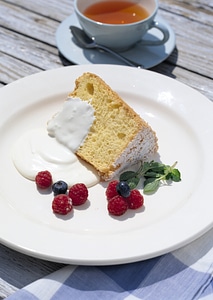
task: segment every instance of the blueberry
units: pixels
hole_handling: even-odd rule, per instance
[[[117,184],[116,189],[119,195],[125,198],[129,197],[131,192],[130,188],[127,182],[123,181],[121,181]]]
[[[56,182],[52,185],[52,190],[55,196],[61,194],[66,194],[68,187],[67,183],[61,180]]]

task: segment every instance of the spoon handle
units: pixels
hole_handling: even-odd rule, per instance
[[[124,62],[128,65],[143,69],[144,69],[144,66],[143,65],[139,65],[139,64],[127,58],[116,52],[111,49],[104,46],[103,45],[95,44],[96,48],[101,49],[113,55]]]

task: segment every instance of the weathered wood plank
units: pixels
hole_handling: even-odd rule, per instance
[[[201,0],[203,1],[197,0],[190,1],[180,0],[162,0],[164,1],[159,1],[160,7],[160,8],[166,10],[164,11],[169,11],[175,15],[179,15],[189,19],[196,22],[201,23],[208,25],[213,26],[213,22],[212,18],[213,14],[213,7],[211,1],[207,0]],[[188,30],[187,29],[184,25],[184,30]]]
[[[213,83],[212,79],[201,76],[188,70],[184,69],[180,67],[175,67],[172,65],[168,64],[165,62],[151,69],[151,70],[170,77],[175,79],[195,89],[206,97],[213,102],[213,88],[212,90]]]
[[[0,71],[1,69],[0,77],[0,81],[3,85],[6,84],[10,83],[23,77],[42,71],[38,68],[23,62],[13,57],[5,55],[0,54]]]
[[[6,28],[15,32],[18,32],[23,35],[43,42],[51,45],[55,46],[55,32],[59,24],[60,23],[54,20],[35,13],[30,11],[26,12],[23,8],[12,4],[7,4],[7,6],[1,6],[1,23],[2,27]]]
[[[174,20],[174,15],[167,12],[160,11],[162,16],[172,27],[176,35],[176,49],[177,47],[176,55],[169,58],[170,62],[199,74],[209,77],[213,77],[213,71],[212,67],[213,63],[213,57],[212,53],[213,45],[213,41],[212,37],[213,27],[207,26],[200,23],[194,23],[189,20],[181,16],[175,16],[175,23]],[[183,24],[188,29],[186,30],[183,28]],[[205,62],[208,61],[208,64]]]
[[[175,66],[166,62],[151,69],[151,70],[165,75],[178,80],[194,88],[200,92],[212,101],[213,99],[212,80],[186,70],[179,67],[175,67]],[[22,62],[10,56],[5,56],[2,60],[0,55],[0,69],[5,71],[2,73],[0,73],[0,82],[9,83],[13,81],[32,74],[42,71],[42,69],[29,65],[28,63]],[[4,84],[1,85],[4,86]]]
[[[207,26],[197,22],[193,22],[189,19],[180,15],[176,15],[172,12],[165,11],[161,11],[161,15],[172,25],[177,36],[177,50],[178,48],[177,65],[178,65],[193,71],[209,77],[213,76],[212,64],[213,56],[211,55],[213,46],[212,31],[211,26]],[[3,25],[11,31],[17,31],[21,34],[48,44],[54,46],[55,46],[55,32],[59,24],[58,22],[46,18],[42,16],[39,16],[31,11],[26,14],[24,13],[24,9],[20,6],[9,4],[7,6],[3,13]],[[208,58],[209,62],[207,65],[203,62]],[[42,10],[46,10],[45,9],[43,4]],[[10,14],[10,18],[8,18],[8,13]],[[173,62],[172,56],[170,62]],[[200,43],[196,43],[198,39]],[[187,27],[187,30],[183,29]]]
[[[10,284],[6,281],[0,278],[0,299],[4,299],[9,296],[11,295],[19,289]]]
[[[213,8],[209,0],[201,0],[203,1],[197,0],[190,1],[180,0],[160,0],[159,3],[160,8],[173,13],[174,14],[179,14],[188,17],[193,20],[202,22],[205,24],[210,24],[212,27],[212,22]],[[25,9],[30,10],[39,14],[61,21],[73,12],[73,1],[63,0],[59,2],[55,2],[55,0],[50,0],[47,2],[40,0],[35,1],[31,0],[11,0],[9,1],[3,1],[6,3],[12,3]],[[199,14],[199,21],[197,18]]]
[[[0,278],[7,283],[15,288],[20,288],[32,282],[33,281],[45,276],[63,267],[65,265],[57,263],[50,262],[35,258],[19,253],[4,246],[0,244]]]
[[[1,52],[20,60],[21,61],[26,62],[30,65],[34,66],[43,70],[60,67],[61,66],[61,62],[60,58],[58,54],[58,50],[56,47],[48,45],[39,41],[30,38],[22,35],[13,31],[2,28],[0,35],[0,46]]]
[[[12,4],[21,8],[26,11],[31,11],[40,15],[57,20],[60,22],[73,13],[73,1],[67,0],[59,0],[61,1],[50,0],[46,1],[40,0],[35,1],[31,0],[14,0],[6,1],[8,0],[4,1],[3,0],[5,6],[10,4]]]
[[[7,54],[0,54],[0,69],[4,71],[0,73],[0,82],[6,84],[18,79],[40,71],[59,67],[71,64],[71,63],[64,61],[64,64],[58,55],[57,49],[41,43],[33,41],[33,43],[26,37],[24,37],[12,32],[6,40],[2,39],[4,46],[1,47]],[[174,65],[169,63],[177,59],[177,50],[175,50],[167,61],[152,69],[153,70],[171,77],[173,77],[196,89],[212,100],[212,80],[206,77],[199,76],[199,72],[193,72]],[[16,39],[16,47],[13,46]],[[6,29],[4,33],[8,33]]]

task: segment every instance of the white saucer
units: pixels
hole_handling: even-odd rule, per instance
[[[69,28],[70,25],[74,25],[80,27],[79,23],[75,14],[73,14],[65,19],[59,26],[56,32],[56,40],[57,46],[60,52],[66,59],[75,64],[115,64],[124,65],[124,63],[118,59],[107,53],[99,51],[100,50],[83,49],[76,45],[73,39],[72,33]],[[168,28],[170,34],[170,38],[164,45],[156,46],[146,46],[138,45],[131,49],[121,53],[126,57],[135,61],[143,65],[147,69],[155,66],[163,61],[171,54],[174,49],[175,45],[175,36],[174,32],[167,22],[163,20],[159,15],[155,19]],[[161,39],[161,32],[153,27],[145,36],[144,39],[152,40]]]

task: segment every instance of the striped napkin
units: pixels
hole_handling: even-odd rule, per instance
[[[62,300],[71,299],[76,300],[81,299],[96,300],[94,299],[109,300],[116,299],[135,300],[139,299],[154,300],[177,300],[190,300],[194,299],[213,300],[213,228],[203,236],[185,247],[164,255],[143,261],[123,265],[107,266],[67,266],[57,271],[46,277],[36,281],[11,295],[6,299],[13,300]]]

